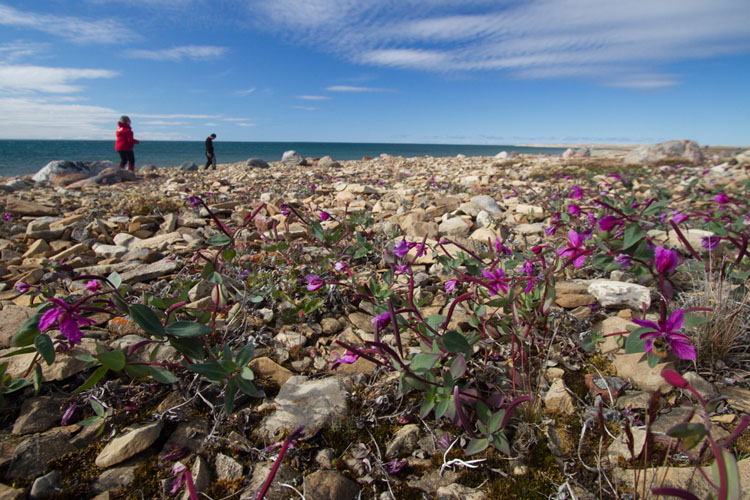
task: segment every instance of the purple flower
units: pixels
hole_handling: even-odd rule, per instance
[[[703,237],[701,240],[701,247],[707,250],[712,251],[717,247],[721,239],[720,237],[716,236],[711,236],[707,237]]]
[[[31,286],[27,283],[22,281],[18,281],[15,286],[15,288],[18,292],[23,293],[24,293],[28,292],[31,288]]]
[[[351,364],[357,361],[360,355],[347,350],[345,354],[342,356],[337,352],[335,352],[332,361],[331,370],[335,370],[339,365],[344,364]]]
[[[322,221],[326,221],[327,220],[331,217],[329,213],[325,211],[320,211],[319,214],[319,216]]]
[[[679,224],[683,222],[689,218],[687,215],[673,211],[672,221],[676,224]]]
[[[410,265],[407,261],[407,263],[401,264],[396,264],[394,270],[396,275],[403,274],[409,274],[411,267],[410,269]]]
[[[101,284],[98,280],[91,280],[85,285],[85,289],[91,292],[96,292],[102,289],[103,288]]]
[[[482,270],[483,276],[489,280],[486,284],[491,291],[491,295],[497,295],[499,290],[504,293],[508,292],[507,278],[506,280],[505,275],[503,269],[498,268],[489,271],[485,270]]]
[[[186,198],[186,201],[190,202],[189,203],[191,208],[195,208],[201,205],[201,200],[198,196],[191,195]]]
[[[575,185],[571,187],[571,194],[570,192],[569,198],[575,199],[579,199],[583,197],[583,191],[579,186]]]
[[[545,233],[547,236],[551,236],[555,234],[556,230],[556,226],[554,225],[547,227],[544,228]]]
[[[454,291],[458,281],[459,280],[453,279],[446,281],[444,285],[446,293],[451,293]]]
[[[409,242],[403,239],[397,243],[394,247],[393,252],[395,256],[399,258],[403,258],[409,251],[411,247]]]
[[[666,348],[670,352],[674,353],[677,358],[687,360],[692,360],[696,358],[696,352],[687,335],[679,333],[684,324],[684,315],[682,310],[677,309],[665,320],[662,318],[656,323],[647,320],[633,319],[632,321],[640,326],[651,330],[640,335],[640,339],[646,339],[645,348],[648,353],[660,354],[662,348]],[[658,342],[659,352],[653,352],[654,342]]]
[[[409,462],[406,460],[393,460],[393,461],[386,463],[386,469],[389,474],[396,474],[402,470]]]
[[[3,222],[9,222],[13,217],[11,213],[5,212],[3,215]]]
[[[371,323],[377,326],[378,330],[380,330],[388,326],[391,320],[389,312],[384,312],[373,318],[372,317]]]
[[[620,263],[620,267],[622,268],[626,268],[630,266],[631,264],[632,258],[630,255],[626,254],[620,254],[613,260]]]
[[[282,215],[286,216],[284,217],[289,217],[292,213],[291,209],[286,204],[282,204],[279,208]]]
[[[599,230],[607,232],[612,230],[617,226],[621,224],[620,219],[613,215],[606,215],[599,220],[598,223]]]
[[[60,425],[63,426],[67,426],[77,407],[77,403],[73,402],[65,411],[61,419]]]
[[[347,265],[342,261],[339,261],[334,264],[334,269],[339,272],[348,270],[347,269]]]
[[[306,275],[306,279],[307,283],[306,287],[308,291],[315,291],[319,289],[325,285],[325,283],[323,279],[313,274]]]
[[[568,205],[568,213],[571,215],[578,215],[582,212],[579,206],[572,203]]]
[[[499,254],[512,255],[512,253],[511,249],[503,244],[497,236],[494,243],[495,251]]]
[[[677,252],[672,250],[667,249],[662,246],[657,246],[654,251],[655,254],[654,259],[655,268],[659,274],[667,274],[673,271],[679,265],[679,258]]]
[[[719,204],[726,204],[731,202],[732,200],[724,193],[719,193],[714,197],[714,201]]]
[[[171,490],[170,491],[171,494],[175,494],[182,486],[185,482],[185,474],[188,470],[187,467],[180,462],[176,462],[172,468],[172,473],[175,477],[173,481]]]
[[[250,270],[244,269],[243,269],[240,274],[240,278],[243,279],[243,280],[248,278],[252,274]]]
[[[583,245],[584,239],[583,235],[579,234],[575,230],[571,229],[568,234],[568,245],[564,248],[558,250],[558,254],[563,257],[568,257],[573,260],[574,266],[578,268],[582,267],[585,261],[585,257]]]
[[[526,261],[523,266],[524,271],[529,277],[527,284],[522,293],[527,293],[531,291],[534,285],[537,280],[533,275],[534,269],[533,263],[529,261]]]
[[[63,336],[67,338],[71,344],[79,343],[83,335],[78,326],[88,326],[96,322],[78,314],[72,306],[60,299],[54,298],[47,299],[57,306],[47,310],[39,320],[38,327],[41,332],[50,329],[54,326],[60,330]]]

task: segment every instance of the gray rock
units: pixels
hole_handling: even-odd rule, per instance
[[[569,415],[574,413],[576,411],[574,399],[569,393],[565,384],[562,378],[556,378],[553,382],[544,398],[544,402],[547,409],[551,411]]]
[[[593,280],[588,287],[587,291],[590,295],[594,296],[602,307],[628,307],[636,310],[640,310],[644,303],[647,310],[650,305],[650,289],[644,286],[632,283],[622,282],[607,280]]]
[[[471,227],[462,217],[453,217],[455,218],[450,218],[440,223],[438,229],[438,234],[441,236],[445,236],[452,238],[462,237],[469,234]]]
[[[491,214],[501,214],[504,212],[493,197],[486,195],[479,195],[471,198],[471,202],[487,212]]]
[[[103,170],[107,168],[118,168],[114,162],[108,161],[78,162],[66,161],[51,161],[44,167],[31,177],[36,183],[49,181],[53,174],[74,173],[83,173],[90,177],[96,175]]]
[[[251,158],[246,161],[246,166],[256,168],[266,169],[270,168],[270,166],[265,160],[258,158]]]
[[[305,439],[310,438],[324,426],[341,420],[346,414],[348,406],[346,396],[347,392],[344,383],[338,377],[331,377],[315,380],[311,380],[303,376],[293,376],[284,383],[273,403],[276,409],[274,413],[265,418],[259,429],[260,434],[270,439],[276,439],[284,431],[290,432],[300,426],[304,427]]]
[[[338,472],[331,470],[319,470],[309,475],[304,478],[304,488],[307,500],[352,500],[357,499],[361,488],[355,483]]]
[[[102,493],[106,491],[118,488],[126,488],[133,482],[136,465],[111,468],[103,472],[92,486],[93,493]]]
[[[385,458],[393,458],[405,454],[410,454],[417,444],[419,437],[419,427],[415,424],[408,424],[401,428],[396,433],[386,446]]]
[[[483,500],[486,498],[486,494],[479,490],[471,488],[470,487],[457,484],[451,484],[451,485],[439,487],[437,490],[437,500]]]
[[[0,348],[6,348],[10,347],[10,342],[12,338],[18,331],[23,324],[31,315],[35,314],[35,309],[13,305],[7,305],[2,308],[2,321],[0,321]]]
[[[184,172],[187,172],[198,171],[199,168],[198,165],[193,162],[185,162],[180,165],[180,170]]]
[[[304,158],[295,151],[294,150],[290,150],[283,153],[282,157],[281,162],[287,165],[291,165],[296,166],[301,165],[305,162]]]
[[[138,266],[137,268],[122,273],[121,277],[123,283],[131,284],[148,281],[174,272],[182,266],[178,262],[168,259],[164,259],[157,262],[150,264]]]
[[[324,156],[318,160],[318,165],[322,167],[329,168],[342,168],[342,165],[338,162],[334,160],[331,156]]]
[[[111,245],[99,244],[93,246],[92,249],[97,256],[107,259],[111,258],[115,258],[119,259],[129,252],[127,247],[116,245]]]
[[[26,493],[24,489],[19,489],[8,486],[0,483],[0,497],[4,500],[25,500],[26,496]]]
[[[211,484],[211,477],[208,464],[199,454],[196,458],[191,470],[195,489],[199,497],[201,497],[200,493],[208,490]],[[184,500],[190,500],[190,494],[186,487],[181,497]]]
[[[45,472],[47,468],[46,463],[50,460],[58,457],[75,449],[69,441],[69,437],[64,431],[52,431],[42,435],[33,435],[23,440],[15,449],[6,475],[6,479],[29,479]]]
[[[675,369],[673,362],[662,362],[651,368],[648,364],[646,357],[643,353],[626,354],[624,353],[617,353],[614,358],[613,365],[619,377],[626,378],[637,388],[646,391],[653,392],[659,389],[664,395],[671,390],[671,386],[661,376],[662,369]]]
[[[34,398],[28,399],[23,402],[20,415],[13,426],[13,434],[22,435],[37,432],[43,432],[51,427],[60,420],[61,414],[60,410],[61,400],[47,396],[40,396]]]
[[[162,421],[157,421],[127,430],[108,443],[96,458],[95,463],[99,468],[106,468],[121,462],[148,448],[159,436],[163,426]]]
[[[51,495],[62,490],[62,484],[61,486],[62,476],[59,471],[52,471],[47,474],[36,479],[32,485],[29,497],[32,500],[41,499]]]
[[[240,478],[243,476],[243,466],[232,458],[222,453],[218,453],[215,458],[215,470],[217,478],[221,480],[232,480]]]
[[[673,140],[652,145],[644,145],[636,148],[629,152],[624,158],[624,163],[639,164],[653,164],[668,159],[683,159],[698,165],[702,164],[706,160],[699,145],[695,141],[685,140]]]
[[[285,500],[292,498],[290,494],[295,495],[292,491],[287,488],[280,485],[280,483],[293,483],[297,481],[300,476],[300,474],[289,466],[282,462],[278,469],[273,481],[265,497],[266,500]],[[248,487],[241,493],[240,498],[256,498],[258,492],[264,483],[273,466],[273,463],[259,463],[254,466],[252,476],[250,479]]]

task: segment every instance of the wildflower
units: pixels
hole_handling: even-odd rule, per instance
[[[551,236],[555,234],[556,230],[556,226],[554,225],[547,227],[544,228],[545,233],[547,236]]]
[[[47,299],[57,306],[47,310],[39,320],[38,327],[40,331],[45,331],[55,326],[60,329],[62,335],[68,339],[71,344],[79,343],[82,336],[79,326],[87,326],[95,323],[95,321],[77,314],[73,307],[60,299],[54,298]]]
[[[172,473],[175,477],[173,481],[171,490],[170,491],[171,494],[175,494],[181,488],[185,481],[185,472],[188,470],[186,466],[180,462],[176,462],[172,468]]]
[[[85,285],[85,289],[91,292],[96,292],[102,289],[103,288],[101,284],[98,280],[91,280]]]
[[[323,279],[313,274],[310,274],[306,276],[307,285],[306,286],[307,290],[312,292],[318,290],[326,284]]]
[[[77,403],[73,402],[65,411],[61,419],[60,425],[63,426],[67,426],[77,407]]]
[[[504,293],[508,293],[508,287],[504,272],[502,268],[498,268],[490,271],[482,270],[483,276],[489,280],[486,284],[488,288],[492,291],[491,295],[497,295],[499,290]]]
[[[394,247],[393,252],[395,256],[399,258],[403,258],[407,254],[411,248],[410,243],[403,239],[397,243]]]
[[[186,456],[189,450],[187,447],[178,445],[171,445],[165,448],[169,451],[165,455],[160,458],[164,461],[169,461],[178,460]]]
[[[573,264],[577,269],[583,266],[585,260],[585,256],[583,246],[584,239],[582,235],[571,229],[568,234],[568,245],[564,248],[558,250],[558,254],[563,257],[568,257],[573,260]]]
[[[458,281],[459,280],[453,279],[446,281],[444,285],[446,293],[451,293],[454,291]]]
[[[191,195],[186,198],[186,201],[190,202],[189,203],[191,208],[195,208],[201,205],[201,200],[200,198],[196,196]]]
[[[578,215],[582,212],[579,206],[572,203],[568,205],[568,213],[571,215]]]
[[[674,210],[672,216],[672,220],[675,224],[679,224],[683,222],[688,219],[688,216],[681,213],[676,212],[676,210]]]
[[[642,327],[650,330],[640,335],[640,339],[646,339],[645,348],[647,352],[659,355],[662,357],[667,353],[661,354],[665,351],[674,353],[677,358],[687,360],[692,360],[696,358],[696,352],[694,347],[690,342],[690,338],[686,335],[679,333],[684,324],[684,315],[682,310],[678,309],[671,313],[669,317],[665,320],[662,318],[656,323],[647,320],[633,319],[632,321]]]
[[[283,204],[279,207],[282,215],[286,216],[284,217],[289,217],[292,213],[292,212],[288,205],[284,204]]]
[[[31,288],[31,286],[27,283],[22,281],[18,281],[15,286],[15,288],[18,292],[23,293],[24,293],[28,292]]]
[[[251,271],[246,269],[243,269],[240,273],[240,278],[244,280],[251,276]]]
[[[569,198],[575,199],[579,199],[583,197],[583,191],[579,186],[575,185],[571,188],[571,194],[570,192]]]
[[[499,254],[511,255],[512,253],[511,249],[503,244],[497,236],[494,243],[495,251]]]
[[[719,204],[726,204],[731,202],[731,199],[724,193],[719,193],[714,197],[714,201]]]
[[[620,254],[613,260],[620,263],[620,267],[622,268],[626,268],[630,266],[631,264],[632,258],[630,255],[626,254]]]
[[[705,237],[701,238],[701,247],[707,250],[712,251],[717,247],[721,239],[720,237],[716,236]]]
[[[347,270],[347,266],[343,261],[339,261],[334,264],[334,269],[339,272],[345,271]]]
[[[5,212],[3,215],[3,222],[9,222],[13,217],[11,213]]]
[[[371,320],[372,324],[376,325],[379,330],[387,327],[390,322],[390,316],[389,312],[383,312]]]
[[[404,264],[398,264],[396,265],[394,270],[396,275],[401,274],[408,274],[410,271],[410,265],[408,262]]]
[[[679,258],[676,251],[667,249],[662,246],[657,246],[654,251],[655,255],[654,258],[655,268],[659,274],[667,274],[673,271],[679,263]]]
[[[612,230],[617,226],[621,224],[621,220],[613,215],[606,215],[599,220],[598,223],[599,230],[607,232]]]
[[[335,370],[339,365],[344,364],[351,364],[355,362],[359,357],[359,355],[347,350],[345,354],[342,357],[338,352],[334,353],[334,356],[332,360],[331,370]]]
[[[527,284],[522,293],[529,293],[533,289],[534,283],[538,280],[534,276],[534,267],[532,262],[526,261],[523,266],[524,270],[529,277],[528,283]]]
[[[319,216],[322,221],[326,221],[327,220],[331,217],[329,213],[325,211],[320,211],[319,214]]]
[[[386,463],[386,468],[389,474],[396,474],[402,470],[408,463],[407,460],[393,460],[393,461]]]

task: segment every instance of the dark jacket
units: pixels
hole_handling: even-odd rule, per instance
[[[116,132],[116,140],[115,149],[118,151],[132,151],[134,145],[139,143],[139,141],[134,139],[134,135],[130,126],[121,122],[117,122],[119,127]]]
[[[213,156],[214,153],[213,140],[211,137],[208,137],[205,142],[206,151],[206,155],[209,156]]]

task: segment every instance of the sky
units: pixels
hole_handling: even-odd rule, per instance
[[[694,139],[702,145],[750,145],[750,0],[209,0],[0,0],[0,139],[113,139],[119,115],[129,114],[138,140],[200,140],[215,132],[219,141],[285,141],[486,144],[505,145],[539,143],[651,143],[674,139]]]

